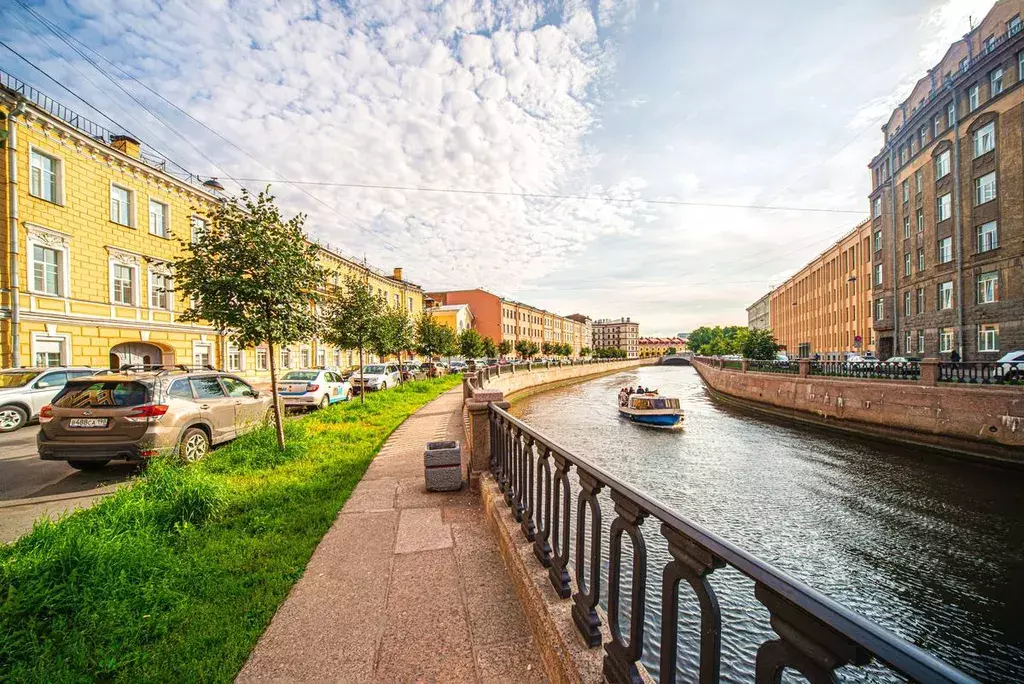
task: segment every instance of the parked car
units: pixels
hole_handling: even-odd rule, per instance
[[[1008,353],[999,358],[996,363],[1000,364],[1003,376],[1006,380],[1019,380],[1024,379],[1024,350],[1016,350]]]
[[[468,370],[468,366],[466,362],[462,361],[452,361],[450,364],[450,372],[457,373],[464,372]]]
[[[426,377],[431,378],[440,377],[447,374],[447,370],[441,364],[427,361],[420,365],[421,371],[426,374]]]
[[[872,355],[865,355],[863,356],[854,354],[848,357],[847,361],[853,363],[879,363],[878,359]]]
[[[69,378],[76,378],[95,374],[98,370],[85,367],[27,367],[0,371],[0,433],[12,432],[38,418],[40,409],[51,402],[65,385]]]
[[[111,371],[71,380],[40,413],[41,428],[37,438],[39,457],[44,460],[63,460],[76,469],[89,470],[101,468],[111,460],[142,461],[161,453],[176,452],[187,462],[199,460],[215,445],[228,441],[272,419],[273,398],[269,392],[260,392],[238,377],[218,371],[165,368],[157,370],[134,370]]]
[[[353,395],[352,386],[339,373],[321,369],[293,370],[286,373],[279,382],[278,391],[286,407],[300,408],[325,408],[331,404],[349,400]]]
[[[404,362],[401,367],[401,371],[403,380],[414,380],[423,379],[427,377],[426,373],[418,362]]]
[[[396,363],[382,363],[380,364],[372,364],[364,366],[362,370],[362,379],[358,371],[351,376],[350,381],[354,391],[358,392],[364,389],[372,391],[382,390],[398,385],[400,381],[400,371]]]

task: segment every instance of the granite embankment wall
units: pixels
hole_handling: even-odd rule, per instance
[[[528,394],[585,379],[645,365],[653,365],[657,359],[631,359],[619,361],[545,367],[537,366],[528,371],[523,367],[514,372],[504,371],[499,375],[493,369],[481,384],[483,389],[502,392],[504,399],[519,398]]]
[[[707,362],[695,361],[693,365],[713,396],[723,402],[770,413],[790,419],[888,440],[940,449],[959,455],[1001,462],[1024,468],[1024,387],[958,386],[885,380],[786,375],[717,368]]]

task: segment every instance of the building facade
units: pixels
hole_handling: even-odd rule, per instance
[[[593,336],[593,349],[600,349],[613,347],[625,351],[628,358],[639,358],[639,324],[627,317],[618,319],[601,319],[592,322]]]
[[[753,329],[767,330],[771,328],[771,312],[770,314],[771,291],[759,299],[747,309],[748,319],[748,328]]]
[[[454,304],[432,307],[429,311],[432,317],[438,322],[451,328],[457,334],[474,327],[474,318],[471,308],[468,304]]]
[[[942,60],[923,77],[883,127],[884,147],[870,162],[872,191],[870,195],[873,323],[880,355],[935,356],[948,359],[955,349],[964,360],[994,360],[1007,351],[1024,348],[1024,280],[1021,276],[1021,260],[1024,255],[1024,125],[1024,37],[1021,0],[1000,0],[977,26],[949,48]]]
[[[471,307],[474,318],[474,328],[484,337],[492,339],[496,343],[507,341],[514,346],[518,341],[530,341],[541,347],[546,343],[570,344],[574,356],[579,356],[581,348],[589,345],[583,336],[584,324],[568,317],[564,317],[536,307],[504,298],[482,289],[469,290],[431,292],[428,296],[443,305],[467,304]]]
[[[270,376],[267,349],[238,349],[229,337],[204,324],[182,322],[181,315],[190,304],[174,291],[171,265],[184,248],[179,240],[202,229],[213,206],[224,199],[190,175],[170,173],[167,161],[159,158],[130,137],[114,133],[78,115],[0,71],[0,110],[6,142],[0,161],[0,198],[8,216],[0,240],[7,258],[0,268],[0,362],[4,367],[38,365],[80,365],[103,368],[132,364],[211,364],[258,379]],[[403,280],[399,268],[390,277],[321,244],[320,257],[337,284],[346,273],[352,273],[372,284],[388,302],[418,314],[423,308],[423,289]],[[282,368],[354,364],[350,353],[310,341],[280,349]]]
[[[770,293],[770,327],[776,339],[790,354],[805,358],[817,355],[824,359],[843,360],[846,353],[863,353],[876,351],[871,308],[871,273],[872,261],[870,221],[864,221]]]
[[[579,313],[574,313],[566,317],[581,324],[580,331],[581,347],[588,349],[592,349],[593,339],[593,322],[590,317]]]
[[[660,357],[668,354],[670,349],[674,349],[676,353],[681,353],[688,350],[686,340],[678,337],[663,338],[649,337],[642,337],[638,339],[638,353],[640,358],[649,358]]]

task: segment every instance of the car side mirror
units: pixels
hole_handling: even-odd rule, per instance
[[[254,388],[249,391],[250,396],[253,398],[258,398],[260,395],[260,391]]]

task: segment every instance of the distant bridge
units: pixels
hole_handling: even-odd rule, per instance
[[[689,366],[693,357],[693,352],[683,352],[680,353],[665,355],[660,358],[658,365],[681,366]]]

